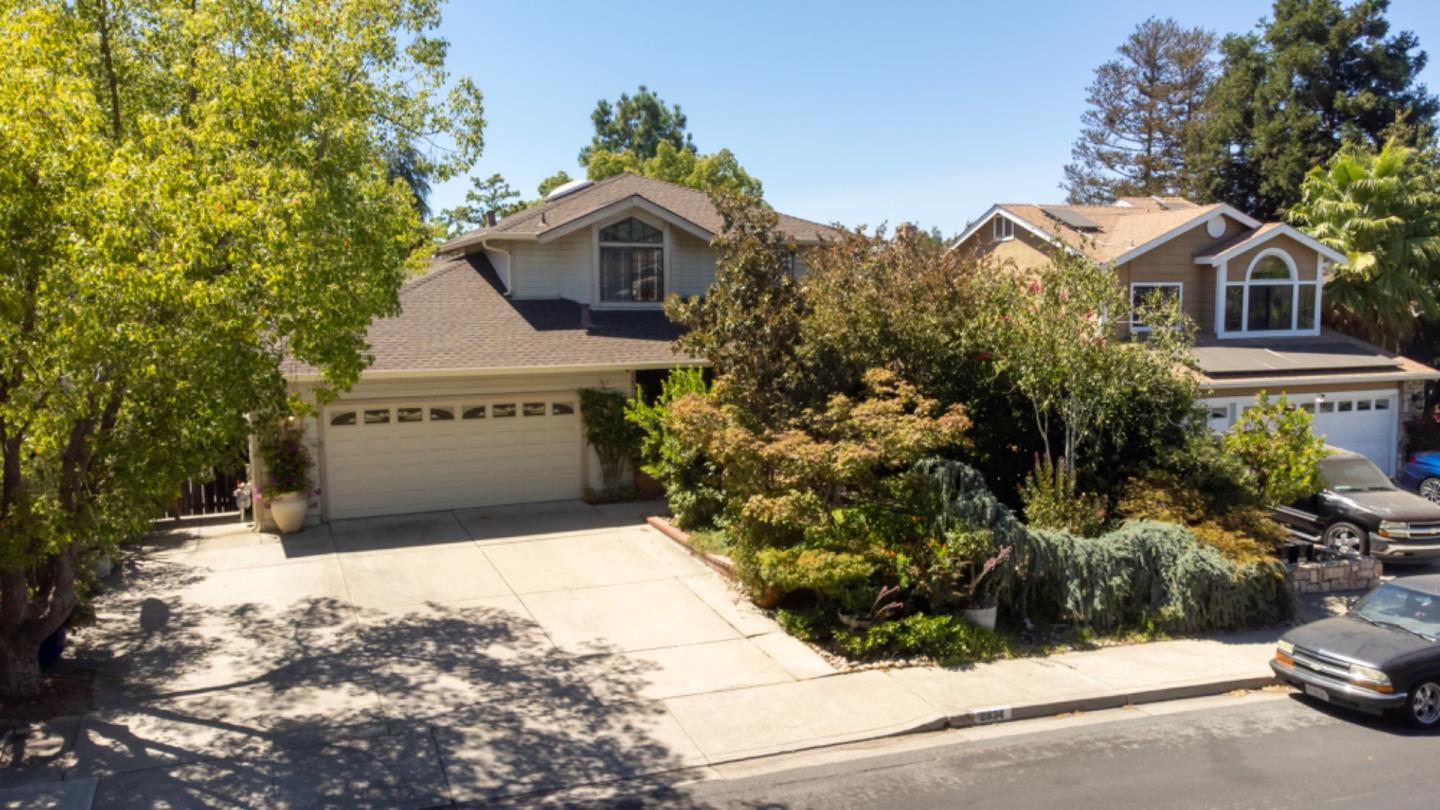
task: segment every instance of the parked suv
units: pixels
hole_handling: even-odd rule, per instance
[[[1440,506],[1412,493],[1398,489],[1368,458],[1353,452],[1329,447],[1332,453],[1319,463],[1325,488],[1315,495],[1273,510],[1274,516],[1295,533],[1335,551],[1366,554],[1388,561],[1420,560],[1440,557]]]

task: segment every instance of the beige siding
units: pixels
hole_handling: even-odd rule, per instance
[[[991,225],[985,224],[955,249],[969,253],[974,259],[999,262],[1012,262],[1019,268],[1042,266],[1049,261],[1050,245],[1042,239],[1017,225],[1014,230],[1015,238],[996,242],[991,239]]]
[[[716,267],[714,251],[708,243],[679,229],[671,229],[671,292],[684,296],[701,295],[713,281]]]
[[[1231,258],[1227,263],[1228,278],[1233,281],[1243,281],[1252,261],[1263,251],[1279,248],[1285,251],[1295,263],[1300,280],[1314,281],[1316,277],[1318,254],[1310,248],[1303,245],[1289,236],[1282,235],[1274,237],[1255,248]]]
[[[1238,232],[1242,226],[1226,217],[1220,217],[1226,224],[1226,231],[1219,238],[1211,237],[1204,224],[1199,224],[1169,241],[1120,266],[1117,270],[1120,282],[1128,293],[1131,284],[1150,282],[1178,282],[1183,284],[1182,294],[1183,310],[1199,327],[1203,335],[1215,335],[1214,311],[1215,303],[1215,272],[1213,268],[1195,263],[1194,255],[1201,250]]]
[[[591,300],[589,277],[592,261],[592,232],[588,228],[548,243],[517,243],[512,251],[512,294],[518,298],[564,298],[583,302]]]

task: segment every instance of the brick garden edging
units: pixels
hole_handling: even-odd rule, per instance
[[[723,555],[706,552],[695,547],[688,533],[680,529],[664,518],[657,516],[650,516],[646,518],[648,524],[683,548],[692,555],[720,574],[728,579],[734,579],[733,568],[733,560]]]
[[[1382,572],[1382,563],[1369,557],[1360,558],[1291,563],[1286,565],[1286,575],[1287,587],[1295,594],[1306,594],[1369,590],[1379,585]]]

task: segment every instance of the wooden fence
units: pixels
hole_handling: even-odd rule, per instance
[[[193,479],[185,482],[175,500],[165,509],[167,517],[185,517],[239,511],[233,494],[237,483],[245,478],[244,467],[229,472],[216,467],[212,477],[207,480]]]

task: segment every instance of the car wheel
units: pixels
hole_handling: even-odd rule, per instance
[[[1435,680],[1426,680],[1414,687],[1410,693],[1405,712],[1407,721],[1417,727],[1427,729],[1435,728],[1440,722],[1440,683]]]
[[[1322,537],[1323,545],[1328,549],[1339,552],[1364,553],[1368,544],[1365,542],[1366,536],[1365,530],[1350,522],[1342,521],[1333,524],[1327,528]]]
[[[1440,503],[1440,478],[1434,477],[1423,479],[1417,490],[1421,496],[1432,502]]]

